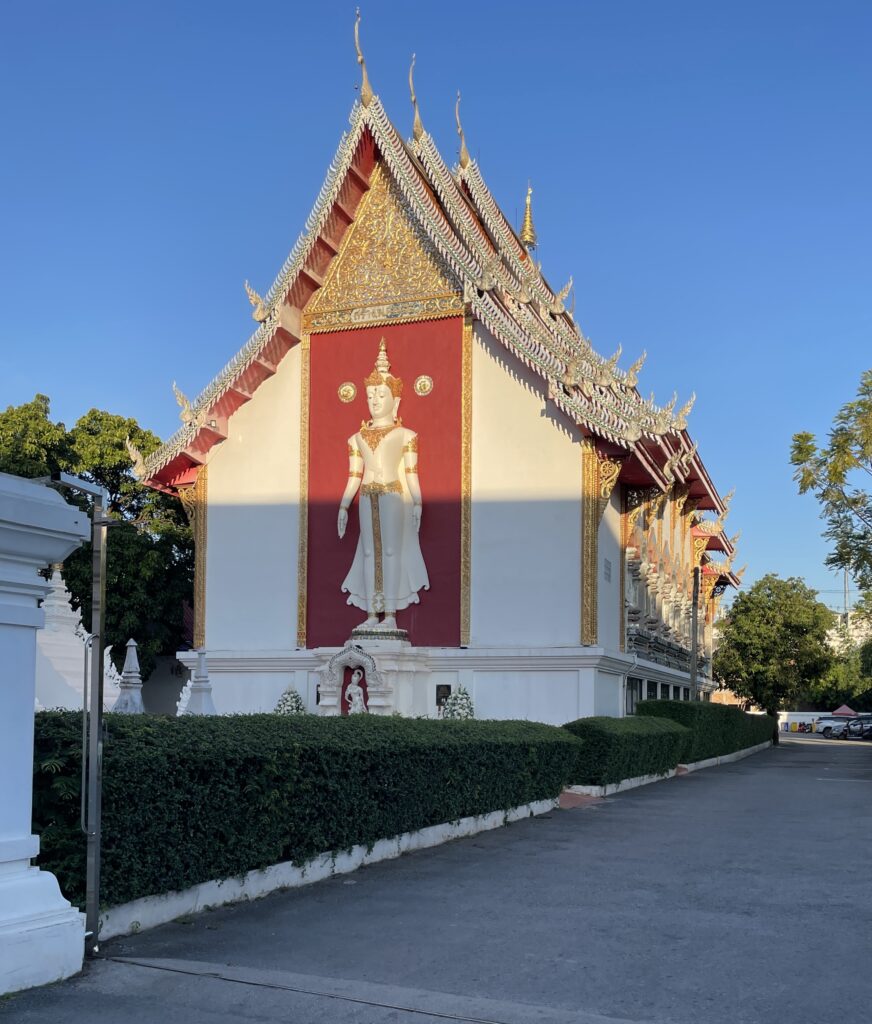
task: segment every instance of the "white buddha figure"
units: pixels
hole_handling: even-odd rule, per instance
[[[367,617],[358,629],[396,631],[396,611],[419,602],[418,590],[429,588],[429,581],[418,538],[422,512],[422,499],[417,470],[418,456],[418,434],[402,425],[397,415],[403,383],[391,375],[385,342],[382,338],[374,370],[364,381],[371,420],[361,423],[360,430],[348,440],[348,480],[341,500],[338,518],[338,533],[340,540],[346,532],[349,508],[359,488],[360,537],[351,568],[342,585],[342,591],[348,593],[347,603],[367,611]]]

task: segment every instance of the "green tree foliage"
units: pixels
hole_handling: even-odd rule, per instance
[[[178,500],[141,486],[134,477],[125,439],[129,438],[147,456],[161,444],[158,436],[140,428],[135,420],[95,409],[86,412],[69,431],[63,424],[51,422],[49,398],[38,394],[32,402],[0,412],[0,471],[31,477],[62,470],[80,475],[103,486],[108,494],[108,514],[114,521],[108,532],[106,600],[106,642],[119,669],[123,663],[126,640],[136,638],[143,680],[149,676],[159,654],[175,652],[183,640],[183,603],[191,600],[193,573],[193,541]],[[90,629],[91,605],[91,547],[88,543],[68,557],[62,573],[71,594],[73,609],[81,612],[85,629]],[[65,491],[65,497],[90,511],[90,499]]]
[[[49,419],[50,403],[48,396],[37,394],[32,401],[16,407],[10,406],[0,414],[0,471],[29,478],[46,475],[62,470],[69,470],[71,458],[68,433],[62,423],[54,423]]]
[[[872,639],[869,639],[861,645],[858,652],[860,664],[861,673],[872,681]]]
[[[783,579],[771,574],[757,581],[749,590],[738,595],[722,620],[720,642],[714,657],[713,670],[716,679],[772,715],[793,701],[826,673],[833,662],[833,655],[827,643],[827,634],[833,625],[833,613],[817,600],[816,592],[796,578]]]
[[[872,369],[862,374],[856,399],[843,406],[836,416],[825,447],[818,447],[816,439],[810,432],[794,434],[791,454],[800,493],[812,492],[821,504],[821,516],[827,525],[823,535],[834,545],[826,561],[830,567],[848,570],[861,588],[872,589],[872,494],[861,486],[863,473],[872,474]]]

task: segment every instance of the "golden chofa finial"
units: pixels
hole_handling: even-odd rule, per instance
[[[537,235],[533,224],[531,202],[532,192],[532,188],[528,183],[528,188],[526,197],[524,218],[520,234],[520,239],[529,252],[535,249],[537,244]]]
[[[424,133],[423,124],[420,115],[414,86],[413,75],[417,56],[413,53],[409,73],[409,84],[411,100],[414,109],[413,136],[416,141],[420,140]]]
[[[357,61],[362,70],[361,95],[361,101],[364,107],[368,107],[373,98],[374,94],[369,81],[365,62],[360,45],[359,28],[361,19],[360,10],[358,7],[356,11],[355,32],[355,46],[357,54]]]
[[[470,159],[461,122],[459,113],[461,98],[460,90],[458,90],[455,111],[457,127],[457,133],[460,139],[460,148],[459,161],[461,168],[466,169],[470,163]]]

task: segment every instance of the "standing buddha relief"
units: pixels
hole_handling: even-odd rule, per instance
[[[419,590],[429,589],[429,580],[418,537],[421,522],[423,500],[418,475],[418,434],[403,425],[397,414],[404,382],[391,374],[385,340],[382,339],[373,372],[364,380],[370,419],[362,422],[359,430],[348,439],[348,480],[340,502],[337,527],[340,540],[346,533],[349,507],[360,490],[359,515],[360,535],[351,567],[340,588],[348,594],[347,603],[366,611],[366,618],[359,629],[387,632],[397,631],[396,612],[419,602]]]

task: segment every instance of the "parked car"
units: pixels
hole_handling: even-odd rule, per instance
[[[872,739],[872,715],[861,715],[856,718],[849,719],[847,725],[847,738]]]
[[[848,723],[851,719],[831,717],[822,717],[817,720],[815,724],[815,732],[822,735],[827,739],[834,738],[842,738],[847,736]]]

